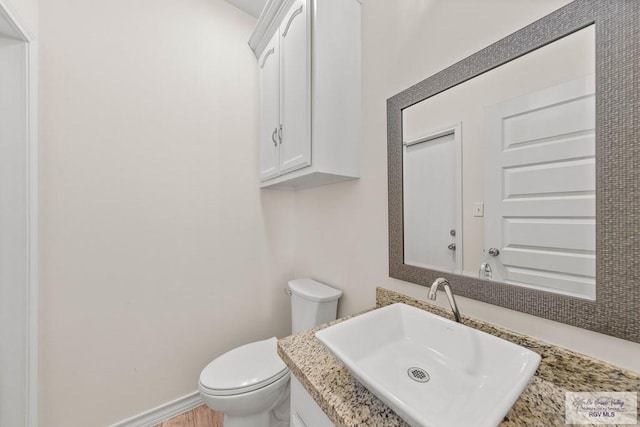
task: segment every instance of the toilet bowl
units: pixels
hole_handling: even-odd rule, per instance
[[[199,391],[206,405],[225,414],[224,427],[284,427],[289,425],[289,370],[278,356],[276,347],[277,339],[273,337],[263,341],[254,342],[234,349],[220,356],[205,367],[200,376]]]
[[[277,339],[273,337],[265,340],[249,343],[231,350],[216,358],[205,367],[200,375],[199,390],[204,403],[215,411],[224,413],[224,427],[289,427],[289,388],[290,372],[277,354]],[[292,315],[292,329],[294,333],[336,319],[337,302],[343,292],[311,279],[296,279],[288,283],[288,293],[291,297]]]

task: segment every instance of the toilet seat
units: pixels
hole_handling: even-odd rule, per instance
[[[270,385],[289,373],[288,369],[282,360],[277,356],[277,339],[273,337],[266,340],[250,343],[231,350],[218,357],[206,366],[200,376],[200,387],[202,392],[215,396],[227,396],[241,394],[256,390]]]

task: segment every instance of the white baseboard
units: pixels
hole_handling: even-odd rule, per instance
[[[199,392],[196,391],[187,395],[125,420],[119,422],[109,427],[150,427],[172,418],[203,404],[204,404]]]

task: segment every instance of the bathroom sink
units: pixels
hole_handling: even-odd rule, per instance
[[[347,368],[356,379],[412,426],[497,426],[522,392],[539,365],[541,356],[523,347],[409,305],[398,303],[374,310],[319,331],[315,335]]]

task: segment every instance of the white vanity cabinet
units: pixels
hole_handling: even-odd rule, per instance
[[[359,177],[359,166],[361,123],[361,41],[361,3],[357,0],[268,0],[249,43],[258,58],[260,92],[259,175],[262,187],[296,189],[322,185]]]
[[[292,375],[291,378],[291,427],[334,427],[334,425],[320,407],[306,391],[300,382]]]

